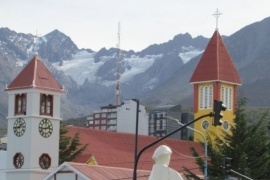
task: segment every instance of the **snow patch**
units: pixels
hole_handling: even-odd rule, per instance
[[[18,60],[16,63],[16,66],[23,67],[26,63],[27,65],[27,61]]]
[[[41,37],[44,42],[47,43],[47,38],[44,36]]]
[[[200,50],[193,48],[195,47],[190,46],[188,47],[182,47],[182,51],[184,52],[179,53],[179,57],[182,59],[184,64],[188,62],[191,59],[195,57],[204,52],[204,50]]]
[[[83,51],[75,55],[73,60],[66,61],[64,60],[62,66],[59,66],[59,63],[53,63],[53,66],[57,68],[59,70],[61,70],[65,72],[65,74],[69,75],[80,85],[82,85],[87,77],[88,79],[88,81],[93,83],[94,82],[96,81],[95,75],[98,69],[102,64],[103,66],[103,62],[100,62],[96,63],[94,57],[94,53],[88,53],[87,51]]]
[[[130,80],[136,75],[142,73],[148,69],[148,68],[152,66],[155,60],[155,58],[161,57],[163,55],[149,55],[142,58],[131,56],[133,57],[124,59],[131,67],[131,69],[127,69],[127,67],[122,75],[121,73],[121,82],[126,82]]]
[[[151,79],[145,84],[144,88],[153,89],[154,89],[157,83],[158,83],[158,79],[157,78],[153,78]]]
[[[86,78],[88,78],[88,81],[92,83],[98,82],[99,83],[106,86],[110,86],[115,85],[115,80],[111,81],[103,81],[95,75],[98,70],[104,63],[105,62],[110,59],[114,57],[110,56],[103,56],[101,57],[101,61],[97,62],[96,63],[94,57],[95,53],[90,53],[86,51],[80,51],[80,52],[73,56],[73,59],[68,61],[66,60],[63,61],[63,65],[59,67],[59,62],[55,63],[53,63],[53,66],[60,70],[64,71],[66,75],[70,75],[79,85],[83,84]],[[163,55],[153,55],[151,56],[147,56],[143,58],[141,58],[137,56],[133,56],[130,58],[126,58],[121,61],[123,61],[131,67],[130,69],[126,68],[123,74],[121,74],[120,81],[124,83],[130,80],[136,75],[141,73],[145,71],[150,67],[151,67],[154,62],[155,58],[161,57]]]

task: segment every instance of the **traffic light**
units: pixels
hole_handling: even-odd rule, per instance
[[[224,167],[225,175],[226,177],[229,173],[232,165],[232,161],[233,159],[229,157],[225,157],[224,160]]]
[[[222,101],[220,101],[214,100],[214,120],[213,125],[216,126],[220,126],[222,125],[222,121],[220,120],[223,116],[223,113],[222,115],[221,111],[225,111],[227,109],[225,105],[224,105]]]

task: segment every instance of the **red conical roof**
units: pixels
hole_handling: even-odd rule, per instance
[[[241,84],[241,81],[237,71],[233,63],[233,61],[229,54],[221,37],[218,31],[215,31],[202,56],[192,76],[190,81],[191,83],[195,83],[205,81],[223,81],[235,84]]]
[[[53,76],[38,57],[36,54],[33,58],[9,85],[6,90],[9,91],[9,90],[22,89],[34,88],[50,90],[55,91],[59,91],[63,92],[63,89]]]

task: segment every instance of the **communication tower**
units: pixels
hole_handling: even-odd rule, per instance
[[[116,82],[115,99],[115,105],[120,105],[121,101],[120,96],[120,63],[121,59],[120,54],[121,54],[120,45],[120,21],[118,24],[118,35],[117,33],[118,42],[116,48],[116,52],[117,50],[116,55]]]

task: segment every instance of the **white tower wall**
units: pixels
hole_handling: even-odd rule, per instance
[[[59,146],[60,116],[60,97],[62,93],[58,92],[41,90],[37,89],[29,89],[25,90],[21,89],[23,90],[8,91],[9,99],[8,107],[9,107],[8,115],[7,119],[8,123],[8,132],[7,155],[7,179],[14,180],[14,179],[27,180],[32,180],[41,179],[48,174],[50,170],[55,168],[58,166]],[[48,94],[53,95],[53,116],[40,115],[40,94]],[[22,93],[26,93],[27,101],[26,115],[14,115],[15,101],[15,94],[20,94]],[[46,138],[42,137],[39,131],[39,124],[41,120],[45,118],[50,120],[53,126],[53,131],[51,135]],[[17,118],[23,118],[26,124],[26,129],[24,133],[21,137],[16,136],[13,129],[14,123]],[[51,160],[51,164],[48,170],[41,169],[39,162],[39,157],[44,153],[49,155]],[[24,163],[21,169],[17,169],[15,168],[13,160],[15,153],[22,153],[24,157]]]

